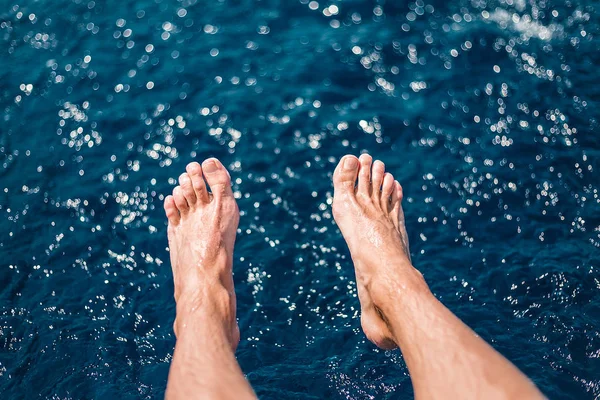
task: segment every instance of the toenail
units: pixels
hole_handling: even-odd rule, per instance
[[[200,172],[199,171],[200,169],[198,164],[189,164],[187,168],[189,172],[194,173]]]
[[[212,160],[209,160],[204,163],[204,167],[203,168],[206,173],[211,173],[216,172],[218,168],[216,163]]]
[[[356,169],[358,166],[358,161],[356,158],[352,157],[348,157],[344,162],[343,167],[345,170],[350,171]]]

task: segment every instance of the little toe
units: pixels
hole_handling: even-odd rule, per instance
[[[403,199],[403,189],[401,185],[398,181],[395,181],[395,185],[396,191],[398,198],[399,203],[401,203]]]
[[[209,197],[203,175],[202,168],[198,162],[192,162],[187,165],[186,170],[191,180],[194,191],[198,202],[205,203],[209,202]]]
[[[378,199],[379,199],[385,172],[385,166],[383,162],[377,160],[373,163],[372,172],[372,195]]]
[[[394,215],[394,216],[399,218],[401,213],[402,213],[402,209],[401,205],[403,197],[403,190],[401,184],[397,181],[395,181],[392,195],[391,206],[392,211]]]
[[[174,199],[172,195],[167,195],[164,201],[164,208],[169,224],[175,226],[179,224],[180,219],[179,212],[175,203]]]
[[[383,210],[390,210],[390,199],[395,188],[395,184],[393,175],[389,173],[385,173],[382,186],[381,195],[381,206]]]
[[[392,195],[392,199],[390,205],[392,207],[390,215],[391,215],[397,228],[400,233],[401,238],[404,249],[409,260],[411,260],[409,245],[408,235],[406,230],[404,212],[401,204],[403,199],[403,190],[401,184],[397,181],[395,181],[394,186],[394,190]]]
[[[353,194],[356,183],[357,176],[359,168],[359,160],[353,155],[345,155],[339,162],[334,172],[333,179],[335,191],[339,193],[346,192]]]
[[[359,158],[360,163],[360,167],[358,177],[358,193],[366,196],[370,196],[371,192],[371,177],[372,157],[367,154],[362,154]]]
[[[398,216],[398,212],[400,207],[400,195],[401,191],[399,188],[400,185],[398,181],[395,181],[393,186],[392,188],[391,201],[390,205],[392,212],[396,218]]]
[[[212,193],[216,198],[223,197],[233,197],[233,193],[231,187],[231,179],[229,173],[225,168],[220,161],[215,158],[211,158],[204,161],[202,165],[202,171]]]
[[[189,209],[189,207],[182,188],[180,186],[176,186],[173,190],[173,195],[174,201],[178,209],[181,214],[186,214]]]
[[[192,183],[191,179],[187,173],[184,173],[179,176],[179,184],[182,189],[185,198],[190,208],[195,206],[196,200],[196,195]]]

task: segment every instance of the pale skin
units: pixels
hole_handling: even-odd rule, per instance
[[[408,366],[416,399],[544,399],[543,395],[527,377],[475,333],[433,296],[421,274],[411,263],[402,207],[402,187],[378,160],[373,162],[371,156],[364,154],[360,158],[350,155],[343,157],[334,172],[334,188],[333,215],[349,247],[355,268],[361,311],[361,325],[368,339],[382,349],[400,349]],[[165,210],[169,223],[168,233],[174,279],[177,317],[174,326],[177,340],[166,393],[166,399],[251,399],[257,398],[235,359],[235,350],[240,337],[236,320],[235,295],[232,276],[233,252],[239,213],[231,188],[230,177],[224,166],[217,159],[208,159],[201,164],[191,162],[179,179],[179,184],[165,200]]]

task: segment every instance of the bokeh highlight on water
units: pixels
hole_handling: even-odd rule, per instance
[[[7,1],[0,7],[0,178],[0,389],[4,398],[97,399],[162,398],[174,343],[172,284],[162,203],[188,162],[216,155],[230,169],[242,215],[234,264],[242,338],[237,355],[243,369],[261,398],[409,398],[412,394],[408,372],[399,352],[378,351],[361,333],[352,261],[331,216],[331,172],[342,154],[367,151],[384,162],[404,185],[406,216],[413,260],[440,299],[526,373],[552,398],[591,399],[600,397],[600,272],[600,201],[598,197],[599,19],[593,1],[502,0],[410,1],[209,0]]]

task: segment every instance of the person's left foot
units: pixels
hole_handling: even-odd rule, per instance
[[[186,326],[186,321],[197,313],[223,327],[234,350],[239,342],[239,331],[236,320],[236,302],[232,275],[233,253],[237,227],[239,222],[239,210],[232,193],[229,173],[219,161],[213,158],[204,161],[202,166],[196,162],[188,164],[186,171],[179,178],[179,186],[175,187],[172,195],[165,197],[164,206],[168,221],[168,235],[170,254],[175,286],[175,299],[177,303],[177,316],[174,326],[175,333],[178,337]],[[208,193],[205,181],[210,187],[212,193]]]

